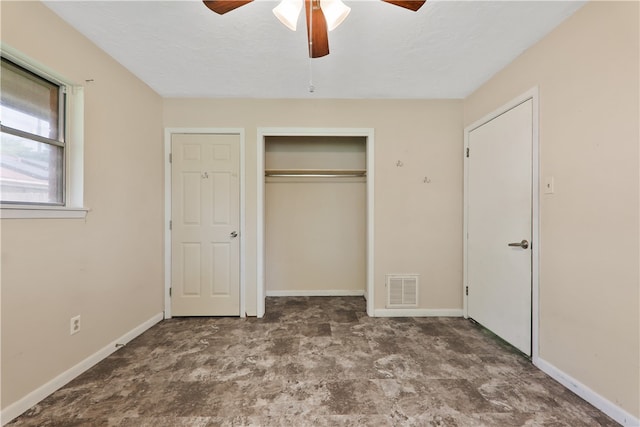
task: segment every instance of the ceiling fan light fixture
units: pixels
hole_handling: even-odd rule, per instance
[[[320,5],[325,16],[327,24],[327,29],[331,31],[339,26],[346,18],[352,9],[347,6],[340,0],[321,0]]]
[[[273,12],[280,22],[293,31],[296,31],[297,25],[298,17],[302,8],[302,0],[282,0],[279,5],[274,8]]]

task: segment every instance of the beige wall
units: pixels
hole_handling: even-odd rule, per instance
[[[375,132],[375,256],[375,308],[384,308],[386,297],[384,282],[386,273],[421,273],[420,308],[462,308],[462,177],[462,101],[416,100],[256,100],[164,99],[164,126],[169,127],[244,127],[246,134],[246,258],[247,311],[249,315],[256,315],[256,152],[258,127],[374,128]],[[423,182],[426,176],[432,181],[428,184]],[[395,166],[400,159],[404,166]]]
[[[327,169],[350,170],[366,170],[366,137],[362,137],[290,136],[283,137],[273,136],[267,136],[265,146],[265,169]]]
[[[56,219],[2,220],[2,320],[2,408],[5,408],[163,310],[163,196],[162,103],[160,97],[117,63],[59,19],[39,2],[2,2],[2,42],[14,48],[72,81],[85,86],[85,172],[84,189],[85,203],[91,210],[85,220],[73,219]],[[82,317],[81,332],[73,336],[69,334],[70,318],[78,314]]]
[[[365,292],[366,281],[366,178],[337,177],[331,178],[315,178],[295,177],[267,177],[265,183],[265,286],[267,291],[310,292],[328,291]],[[366,137],[267,137],[265,148],[265,169],[311,169],[366,170]]]
[[[323,178],[317,179],[268,178],[265,187],[265,284],[267,292],[274,291],[306,292],[333,291],[364,292],[366,284],[366,184],[363,179],[341,178],[331,179]]]
[[[465,100],[465,125],[469,124],[534,86],[540,86],[540,112],[541,178],[554,176],[555,194],[541,194],[540,291],[540,357],[584,384],[636,417],[640,417],[639,221],[639,2],[595,2],[587,5]]]

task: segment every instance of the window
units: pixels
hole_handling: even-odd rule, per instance
[[[83,170],[84,102],[83,87],[74,85],[45,66],[37,63],[14,49],[0,43],[1,62],[0,85],[0,218],[85,218],[87,211],[83,206]]]
[[[65,205],[65,198],[65,86],[42,77],[2,57],[1,80],[1,103],[0,110],[1,128],[0,161],[0,197],[3,203],[54,205]]]

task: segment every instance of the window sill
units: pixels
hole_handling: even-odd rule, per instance
[[[0,219],[42,219],[46,218],[63,219],[85,219],[89,209],[85,208],[56,207],[48,206],[10,206],[2,205],[0,211]]]

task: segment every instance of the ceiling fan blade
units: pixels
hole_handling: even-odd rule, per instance
[[[414,11],[415,11],[419,10],[426,1],[427,0],[382,0],[382,1]]]
[[[323,12],[320,6],[320,0],[305,0],[306,17],[309,48],[309,56],[312,58],[316,58],[329,55],[328,34],[327,23]]]
[[[203,0],[203,3],[211,10],[221,15],[240,7],[249,3],[254,0]]]

